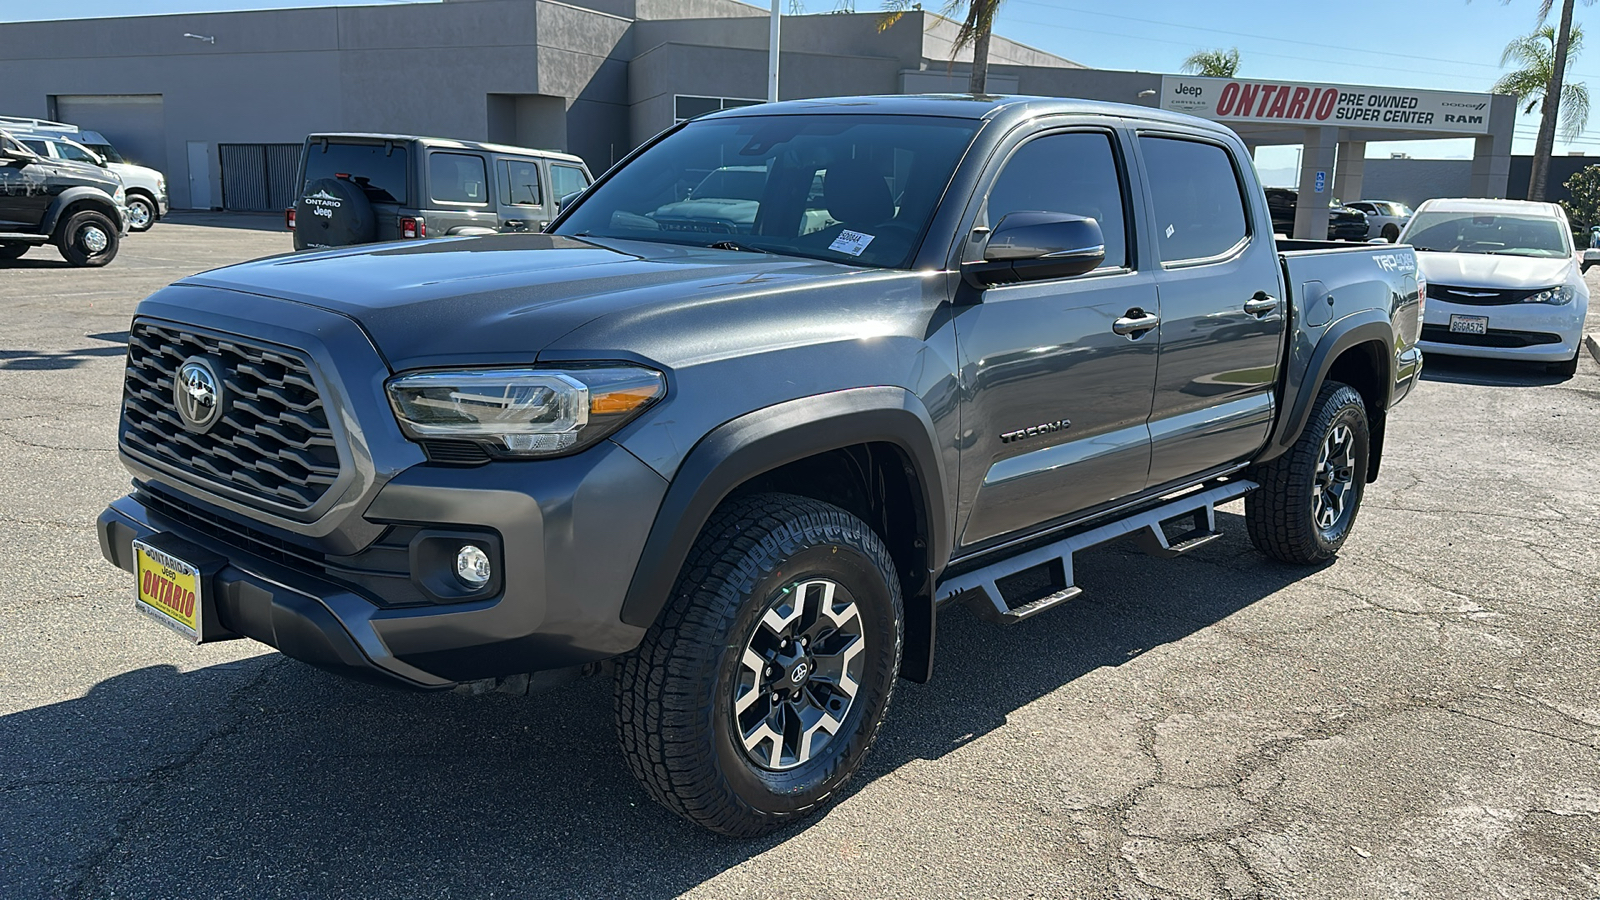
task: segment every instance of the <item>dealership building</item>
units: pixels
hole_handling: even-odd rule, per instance
[[[446,0],[434,2],[0,24],[0,115],[46,117],[101,131],[130,159],[166,171],[174,207],[277,211],[293,203],[298,146],[306,133],[328,131],[407,133],[489,141],[577,153],[596,173],[667,126],[707,111],[757,102],[767,94],[768,11],[729,0]],[[1506,196],[1515,107],[1512,97],[1360,86],[1218,79],[1093,69],[996,35],[991,46],[989,86],[994,93],[1082,97],[1183,111],[1228,123],[1252,146],[1303,145],[1295,234],[1314,237],[1326,229],[1327,199],[1363,197],[1364,159],[1366,142],[1470,137],[1475,148],[1466,189],[1474,196]],[[957,24],[917,9],[884,31],[879,13],[785,16],[780,45],[781,98],[961,91],[967,83],[969,56],[950,59]]]

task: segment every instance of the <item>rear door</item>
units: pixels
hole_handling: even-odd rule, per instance
[[[1276,248],[1264,210],[1252,199],[1254,188],[1236,154],[1242,152],[1217,138],[1146,132],[1137,141],[1148,191],[1150,237],[1160,263],[1156,278],[1161,305],[1160,354],[1150,426],[1152,442],[1150,485],[1160,485],[1247,458],[1265,443],[1273,418],[1276,382],[1286,323]]]
[[[552,204],[552,208],[559,212],[559,204],[562,199],[587,188],[591,180],[586,168],[574,164],[552,160],[549,164]]]
[[[500,230],[500,216],[495,199],[491,196],[490,161],[487,154],[470,150],[429,148],[426,152],[425,174],[426,178],[428,234],[435,236],[462,233],[480,233]]]
[[[970,549],[1138,492],[1145,487],[1150,455],[1148,420],[1157,368],[1158,340],[1152,330],[1118,334],[1117,320],[1156,314],[1159,302],[1149,259],[1133,236],[1133,197],[1139,196],[1120,133],[1106,127],[1053,130],[1001,150],[999,170],[980,191],[981,202],[965,258],[980,258],[980,237],[1012,212],[1039,211],[1094,217],[1104,232],[1107,258],[1099,269],[1083,276],[994,286],[956,309],[954,320],[959,343],[962,410],[960,544]]]
[[[402,209],[418,203],[418,187],[412,184],[410,161],[415,150],[409,142],[400,140],[349,138],[320,138],[313,136],[306,141],[301,168],[300,194],[316,180],[344,178],[360,185],[373,211],[377,227],[376,241],[396,240],[400,235],[398,219]]]
[[[552,217],[548,210],[549,200],[539,160],[535,158],[501,157],[496,160],[496,175],[499,197],[499,230],[512,232],[542,231]]]

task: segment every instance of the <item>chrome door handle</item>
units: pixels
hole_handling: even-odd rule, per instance
[[[1276,310],[1279,305],[1279,300],[1263,292],[1258,292],[1253,298],[1245,302],[1243,308],[1246,313],[1256,316],[1264,316]]]
[[[1115,320],[1112,325],[1112,329],[1116,334],[1136,337],[1143,333],[1156,327],[1160,321],[1159,316],[1136,309],[1130,309],[1128,314]]]
[[[524,227],[524,222],[520,220],[516,220],[506,220],[504,223],[504,227],[516,229],[520,229]]]

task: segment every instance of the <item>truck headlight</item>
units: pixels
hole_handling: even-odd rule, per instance
[[[1575,290],[1569,285],[1563,285],[1540,291],[1525,298],[1520,302],[1527,303],[1538,303],[1552,305],[1563,305],[1572,302],[1576,294]]]
[[[606,367],[553,369],[528,368],[443,371],[404,375],[388,381],[387,392],[401,428],[413,440],[442,439],[468,440],[478,444],[495,457],[523,458],[556,455],[580,449],[605,438],[659,400],[666,393],[663,373],[637,366],[619,365]]]

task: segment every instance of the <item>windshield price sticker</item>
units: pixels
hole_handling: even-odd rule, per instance
[[[859,257],[874,239],[873,235],[847,230],[842,230],[830,246],[831,250],[848,254],[853,257]]]

